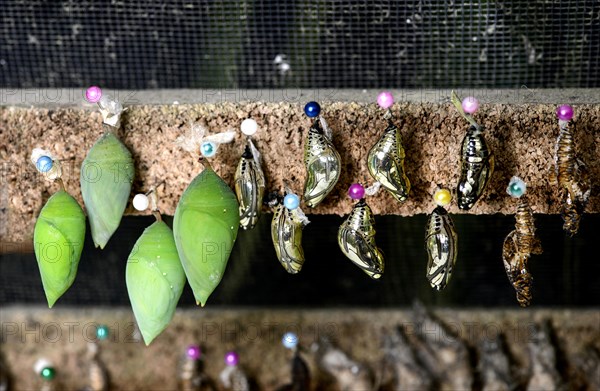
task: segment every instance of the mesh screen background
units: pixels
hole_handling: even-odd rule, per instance
[[[600,87],[600,2],[596,0],[530,0],[457,2],[452,0],[409,1],[377,0],[218,1],[146,0],[81,1],[3,0],[0,9],[0,86],[7,88],[79,87],[96,84],[109,88],[145,89],[152,88],[479,88],[506,87]]]

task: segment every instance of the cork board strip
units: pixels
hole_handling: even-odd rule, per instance
[[[182,192],[202,167],[197,158],[174,145],[174,139],[188,131],[192,123],[202,124],[212,133],[238,128],[242,120],[252,116],[260,127],[254,138],[263,158],[268,191],[282,189],[285,179],[298,194],[302,192],[305,176],[303,161],[303,145],[311,120],[304,115],[302,103],[223,102],[188,105],[149,105],[131,106],[123,115],[120,137],[132,152],[136,165],[136,175],[132,196],[163,180],[167,183],[160,193],[159,207],[164,214],[172,215]],[[75,107],[40,108],[4,107],[0,109],[1,208],[2,242],[22,242],[30,239],[36,217],[47,198],[57,189],[57,185],[44,181],[28,160],[32,147],[41,147],[51,151],[62,160],[66,189],[82,203],[79,182],[80,166],[88,150],[103,132],[99,113]],[[530,203],[535,213],[554,214],[560,211],[556,192],[549,182],[549,171],[553,165],[554,146],[559,130],[553,104],[483,104],[475,117],[486,129],[486,138],[496,157],[496,170],[484,196],[468,214],[514,213],[516,203],[504,191],[512,175],[518,175],[527,182]],[[434,208],[431,196],[438,184],[454,188],[458,180],[460,144],[468,126],[450,103],[401,103],[394,105],[393,111],[402,134],[407,156],[405,163],[412,187],[409,199],[401,205],[383,190],[367,200],[375,213],[406,216],[429,212]],[[365,164],[368,151],[381,135],[386,126],[382,110],[374,104],[346,102],[322,103],[323,113],[333,131],[334,143],[342,157],[343,171],[337,186],[324,202],[315,209],[304,208],[307,213],[345,215],[351,210],[352,202],[345,193],[352,182],[373,183]],[[574,106],[577,128],[575,139],[579,155],[588,165],[593,186],[587,213],[600,212],[598,189],[600,177],[600,104],[583,104]],[[222,145],[211,163],[228,184],[233,184],[233,175],[244,145],[244,136],[239,132],[232,144]],[[129,205],[125,214],[139,214]],[[450,213],[461,213],[453,202]]]

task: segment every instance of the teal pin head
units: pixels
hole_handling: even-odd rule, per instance
[[[508,186],[506,190],[509,195],[514,198],[519,198],[525,194],[526,193],[526,189],[527,187],[524,181],[518,177],[514,176],[516,177],[511,178],[511,179]]]

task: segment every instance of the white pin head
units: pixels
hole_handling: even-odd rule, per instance
[[[248,136],[252,136],[253,135],[257,132],[258,128],[258,124],[255,120],[251,118],[246,118],[241,124],[241,132],[246,135]]]
[[[136,210],[140,211],[144,211],[148,208],[149,204],[149,200],[148,198],[145,194],[139,193],[141,194],[136,194],[133,199],[133,205]]]

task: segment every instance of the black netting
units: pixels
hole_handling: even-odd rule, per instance
[[[514,0],[504,1],[404,0],[300,0],[296,1],[264,0],[251,1],[131,0],[93,1],[3,0],[0,7],[0,87],[79,87],[96,84],[109,88],[143,89],[148,88],[388,88],[513,87],[600,87],[600,2],[596,0]]]
[[[514,289],[508,281],[501,257],[504,238],[515,226],[514,216],[457,214],[452,216],[459,238],[459,257],[450,282],[442,295],[432,289],[425,277],[427,255],[424,243],[426,216],[377,216],[377,244],[385,251],[386,269],[382,279],[375,282],[343,255],[337,244],[337,233],[342,217],[330,215],[310,215],[311,223],[303,233],[303,245],[306,261],[300,274],[289,275],[277,260],[270,235],[271,214],[265,214],[254,229],[246,231],[240,230],[223,279],[209,301],[209,306],[244,306],[317,308],[322,307],[388,307],[409,306],[416,299],[428,305],[501,307],[516,306]],[[532,256],[528,266],[534,278],[533,293],[535,306],[599,307],[600,303],[600,263],[592,243],[596,240],[600,214],[588,214],[582,219],[580,231],[573,239],[563,233],[561,216],[555,215],[536,215],[537,234],[543,244],[544,254]],[[59,300],[57,306],[79,305],[92,306],[129,306],[125,277],[127,259],[137,239],[154,218],[126,216],[104,250],[95,249],[88,226],[84,248],[74,284]],[[0,306],[21,303],[45,305],[45,297],[34,253],[0,254]],[[179,305],[194,306],[195,302],[190,288],[187,284]],[[172,217],[165,220],[171,225]]]

